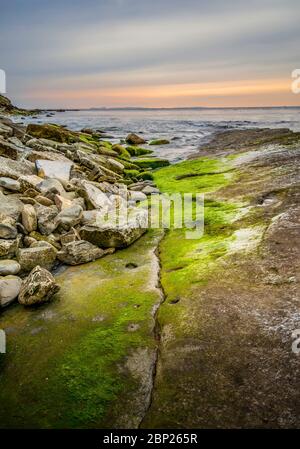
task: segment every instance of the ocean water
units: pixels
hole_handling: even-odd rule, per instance
[[[234,129],[243,129],[256,127],[289,128],[295,131],[300,131],[300,108],[289,108],[257,108],[205,109],[139,110],[88,110],[57,112],[51,117],[47,117],[46,114],[40,115],[36,119],[28,118],[23,119],[24,123],[30,122],[43,123],[55,123],[65,125],[70,129],[77,130],[87,127],[97,130],[98,129],[106,132],[111,142],[118,142],[126,137],[129,132],[133,132],[139,134],[147,140],[163,138],[169,139],[171,144],[152,148],[157,156],[169,159],[173,163],[184,159],[190,154],[197,152],[200,146],[211,138],[212,134],[218,131]]]

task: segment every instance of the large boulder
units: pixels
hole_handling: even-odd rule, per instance
[[[45,269],[37,265],[31,272],[28,277],[23,283],[21,289],[18,300],[20,304],[27,306],[44,303],[49,301],[53,296],[54,294],[58,292],[60,287],[56,284],[55,280],[51,273]]]
[[[49,270],[53,268],[56,258],[57,250],[54,246],[46,242],[38,242],[33,244],[28,248],[22,248],[17,251],[17,259],[20,265],[23,272],[28,272],[38,265]]]
[[[144,139],[137,135],[133,133],[130,133],[126,138],[126,142],[129,144],[133,145],[137,145],[146,143],[145,139]]]
[[[148,227],[148,215],[146,210],[135,208],[129,215],[128,220],[125,220],[125,223],[121,223],[117,224],[109,220],[103,221],[98,219],[96,224],[92,226],[86,225],[81,228],[80,233],[81,238],[88,241],[97,246],[105,248],[124,248],[130,245],[142,235],[145,233]]]
[[[37,228],[37,215],[35,209],[32,205],[29,204],[25,204],[22,213],[22,223],[26,231],[29,233],[36,230]]]
[[[0,278],[0,308],[5,307],[12,303],[18,297],[22,285],[22,281],[19,277],[11,275],[10,275]]]
[[[17,261],[8,259],[6,260],[0,260],[0,276],[13,275],[14,275],[18,274],[21,268],[19,263]]]
[[[100,258],[106,254],[106,252],[94,245],[89,242],[82,240],[78,240],[80,241],[75,241],[68,243],[63,246],[62,250],[57,253],[57,258],[62,262],[66,264],[73,265],[77,265],[86,263]]]

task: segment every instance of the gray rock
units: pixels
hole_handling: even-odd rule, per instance
[[[17,230],[15,225],[16,223],[14,219],[3,214],[0,214],[0,238],[3,239],[15,239],[17,236]]]
[[[83,264],[88,262],[93,261],[105,255],[105,251],[88,242],[83,240],[78,240],[80,241],[75,241],[68,243],[63,246],[62,250],[57,253],[57,258],[62,262],[71,265],[76,265]]]
[[[38,229],[41,234],[48,235],[52,233],[55,229],[56,228],[55,219],[58,213],[56,206],[47,207],[45,206],[40,205],[36,207],[37,218],[38,222]]]
[[[72,227],[77,225],[80,224],[82,217],[82,211],[83,213],[82,207],[78,205],[74,205],[74,206],[64,209],[56,216],[55,221],[55,226],[59,231],[63,230],[65,231],[69,231]]]
[[[5,125],[4,123],[0,123],[0,133],[1,137],[7,138],[13,136],[13,129],[9,126]]]
[[[127,221],[123,224],[116,225],[116,224],[109,221],[105,221],[97,220],[97,225],[91,226],[87,225],[82,227],[80,231],[80,235],[83,240],[86,240],[97,246],[105,248],[123,248],[128,246],[145,233],[148,226],[148,216],[146,210],[135,208],[131,212]]]
[[[26,190],[31,189],[36,190],[36,186],[42,182],[42,178],[39,177],[35,175],[25,175],[19,177],[18,180],[20,182],[21,192],[25,192]]]
[[[35,172],[35,165],[30,162],[25,160],[19,161],[12,160],[4,157],[0,156],[0,176],[9,177],[14,179],[18,179],[20,176],[24,176],[33,175]]]
[[[35,209],[32,205],[29,204],[25,204],[22,213],[22,223],[26,231],[29,233],[36,230],[37,228],[37,215]]]
[[[25,248],[17,250],[17,259],[20,265],[23,272],[28,272],[38,265],[49,270],[53,268],[55,262],[57,251],[50,243],[44,242],[38,242],[32,244],[29,248]]]
[[[156,188],[148,185],[149,186],[144,187],[142,190],[143,193],[147,195],[154,194],[158,194],[160,193],[159,189]]]
[[[71,168],[73,164],[72,162],[62,161],[37,160],[36,160],[35,164],[37,169],[38,176],[45,178],[54,178],[68,181],[70,178],[70,174]]]
[[[15,222],[19,219],[21,212],[23,208],[23,203],[17,198],[12,195],[5,195],[4,196],[2,192],[0,192],[0,215],[4,215],[8,217],[11,217]]]
[[[91,183],[84,181],[82,183],[83,190],[82,192],[86,200],[87,204],[87,205],[90,209],[94,209],[107,210],[108,208],[111,204],[107,196],[101,190]]]
[[[5,307],[12,303],[18,297],[22,285],[22,281],[19,277],[10,275],[2,278],[0,278],[0,307]]]
[[[27,306],[44,303],[49,301],[53,296],[53,295],[59,291],[60,287],[56,283],[54,278],[50,272],[43,268],[38,266],[32,270],[27,279],[23,283],[20,291],[18,300],[20,304]]]
[[[52,194],[54,199],[54,195],[58,194],[64,196],[66,193],[63,186],[62,185],[57,179],[50,178],[43,181],[37,185],[36,186],[36,187],[43,195],[48,196],[50,195],[48,194]]]
[[[0,276],[13,275],[14,275],[18,274],[21,268],[20,264],[14,260],[0,260]]]
[[[0,180],[0,187],[4,187],[5,189],[17,192],[20,191],[20,187],[21,187],[19,182],[10,178],[6,177],[1,177]]]

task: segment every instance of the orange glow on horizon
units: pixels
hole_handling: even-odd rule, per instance
[[[263,98],[269,98],[269,105],[287,104],[300,105],[300,97],[291,93],[291,79],[268,79],[266,80],[226,81],[203,83],[159,85],[149,85],[141,87],[94,88],[62,90],[48,89],[28,92],[28,98],[43,100],[47,105],[47,98],[52,102],[63,103],[70,106],[64,107],[74,107],[129,106],[162,107],[199,106],[252,106],[256,104],[261,107]],[[246,96],[250,104],[244,104]]]

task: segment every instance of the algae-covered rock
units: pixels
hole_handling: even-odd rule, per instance
[[[153,140],[149,142],[149,145],[154,145],[152,146],[159,145],[165,145],[170,144],[170,141],[166,139],[156,139],[158,140]]]
[[[141,138],[141,137],[133,133],[131,133],[126,137],[126,141],[128,144],[137,145],[144,144],[146,143],[145,139]]]
[[[134,163],[139,167],[144,169],[148,169],[149,168],[154,169],[167,166],[171,164],[170,163],[167,159],[153,158],[146,158],[142,159],[138,159],[134,160]]]
[[[49,271],[37,265],[31,272],[28,277],[22,285],[19,296],[18,300],[20,304],[27,306],[44,303],[50,301],[53,295],[59,291],[59,287],[56,283],[54,278]]]
[[[69,265],[77,265],[82,264],[93,261],[102,257],[106,254],[106,252],[94,245],[89,242],[82,240],[74,241],[63,245],[62,250],[57,253],[57,257],[60,261]]]
[[[49,139],[57,142],[64,143],[72,143],[78,141],[78,138],[75,133],[67,130],[59,126],[55,125],[45,124],[41,125],[37,124],[29,124],[27,127],[27,134],[37,138]]]

